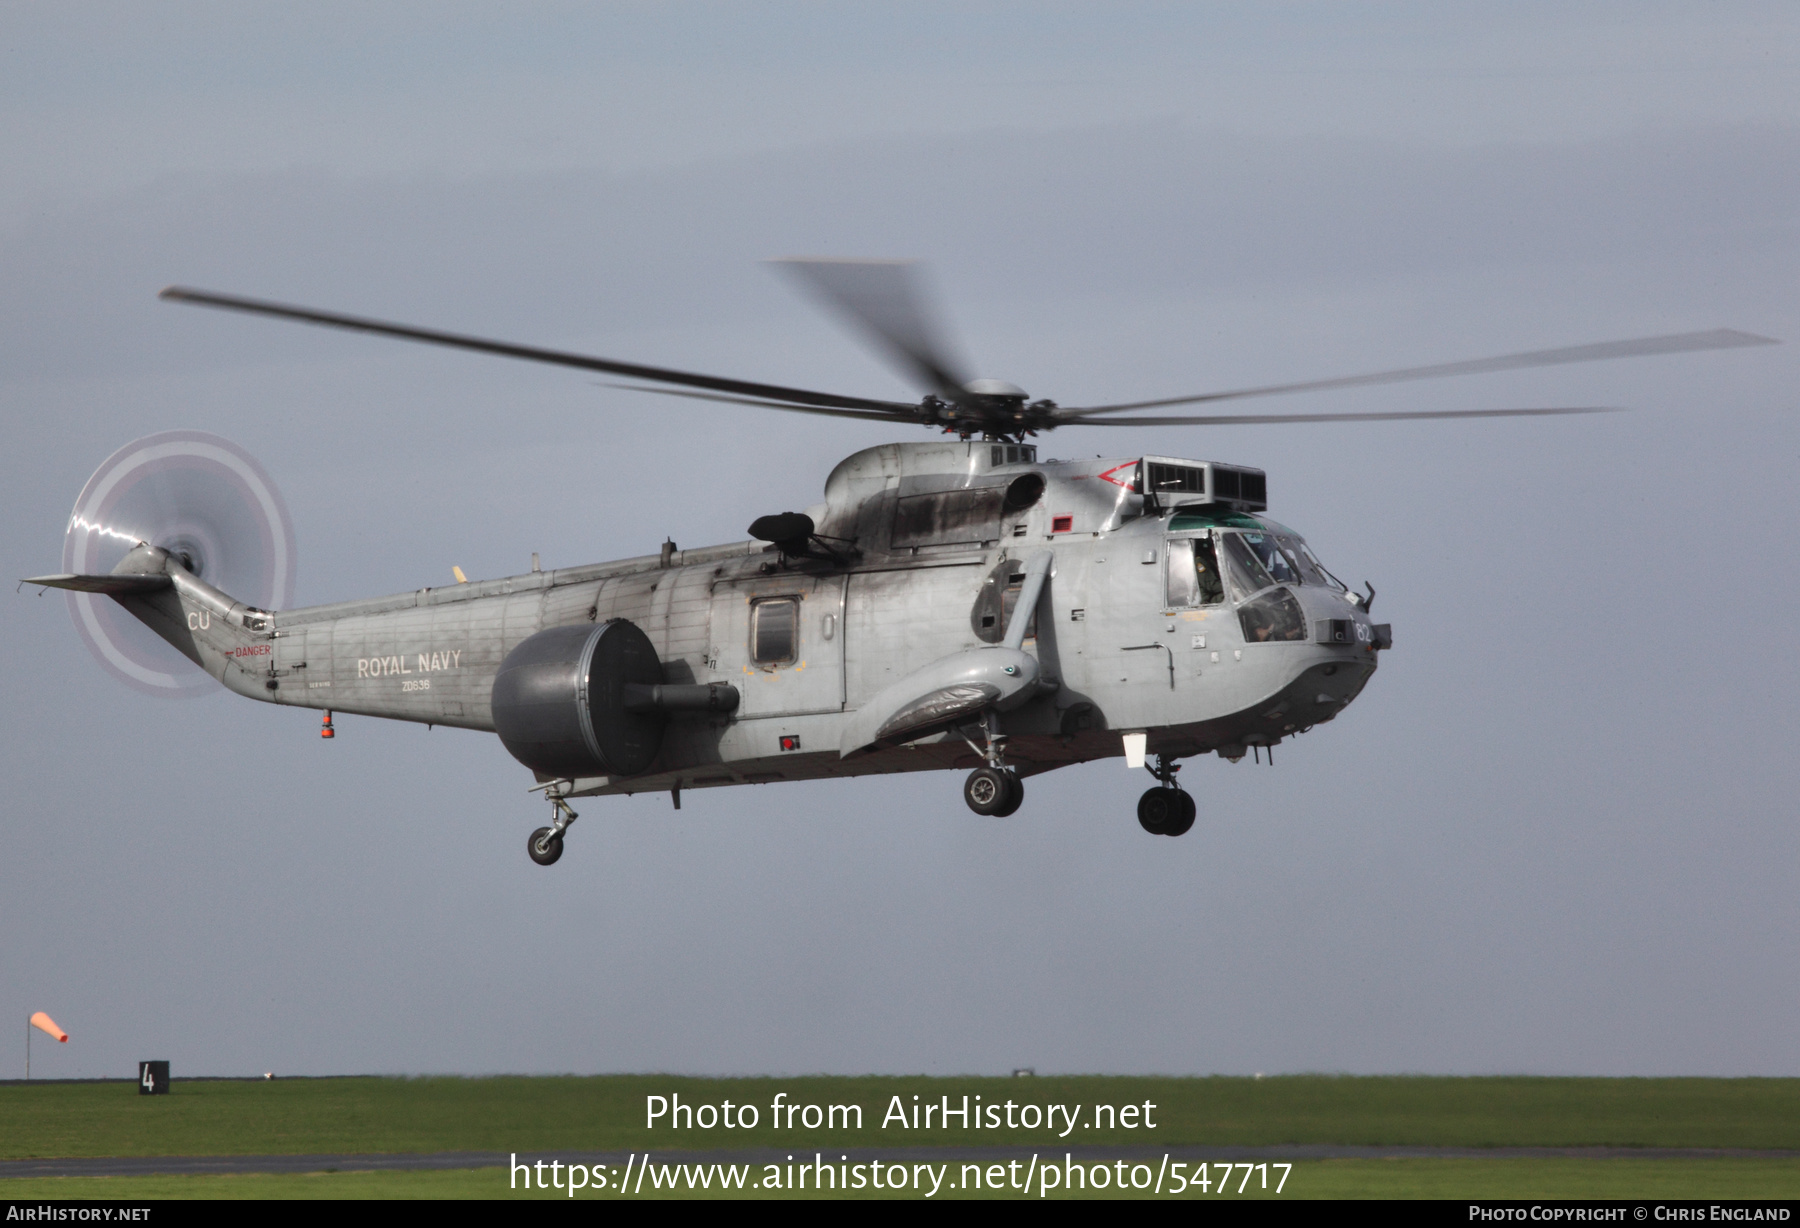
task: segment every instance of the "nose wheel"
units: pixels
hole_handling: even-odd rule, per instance
[[[1145,792],[1140,798],[1137,809],[1138,821],[1145,831],[1154,835],[1179,836],[1191,829],[1196,819],[1197,806],[1193,798],[1174,783],[1180,767],[1169,757],[1156,755],[1154,768],[1146,763],[1146,767],[1161,783]]]
[[[1189,830],[1195,822],[1197,807],[1193,798],[1182,790],[1172,787],[1158,786],[1146,791],[1140,799],[1137,809],[1138,819],[1144,830],[1154,835],[1179,836]]]
[[[552,793],[548,795],[553,807],[553,820],[551,826],[541,827],[532,832],[528,842],[528,854],[534,863],[547,867],[559,860],[563,852],[564,834],[567,828],[578,816],[561,796]]]

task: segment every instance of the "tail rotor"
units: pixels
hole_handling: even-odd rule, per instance
[[[106,575],[141,541],[167,550],[205,582],[257,608],[280,609],[292,600],[296,568],[296,547],[291,517],[278,488],[260,464],[237,444],[207,432],[184,430],[147,435],[118,450],[95,471],[76,501],[64,539],[63,570],[74,575]],[[67,592],[70,614],[86,645],[106,670],[135,689],[170,698],[207,693],[214,686],[204,673],[109,598],[97,593]]]

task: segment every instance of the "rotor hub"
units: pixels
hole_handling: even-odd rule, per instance
[[[985,399],[1016,400],[1023,401],[1027,395],[1023,389],[1007,381],[983,378],[969,381],[963,385],[963,391],[972,398]]]

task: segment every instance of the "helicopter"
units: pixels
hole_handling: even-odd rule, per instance
[[[1551,416],[1611,412],[1608,406],[1381,412],[1146,414],[1146,410],[1613,359],[1774,344],[1773,339],[1728,329],[1657,336],[1327,379],[1069,408],[1000,380],[971,377],[927,312],[911,262],[795,258],[773,262],[856,329],[924,393],[916,402],[859,397],[635,364],[203,290],[170,286],[162,299],[600,373],[635,391],[930,429],[936,439],[875,444],[838,463],[815,506],[757,516],[744,540],[583,566],[468,581],[362,600],[283,610],[293,585],[294,535],[277,488],[255,459],[216,435],[172,431],[129,444],[104,463],[78,498],[65,540],[64,572],[26,581],[67,591],[77,626],[98,657],[133,686],[173,693],[216,683],[247,699],[324,711],[321,736],[334,737],[333,712],[489,731],[533,776],[552,813],[526,840],[534,863],[556,863],[580,798],[666,792],[679,810],[683,790],[936,769],[964,770],[963,799],[976,815],[1006,817],[1021,809],[1028,777],[1110,756],[1155,778],[1135,811],[1144,832],[1177,837],[1194,827],[1198,806],[1178,780],[1182,760],[1210,754],[1235,763],[1335,719],[1365,688],[1393,643],[1391,624],[1373,622],[1374,586],[1357,592],[1336,577],[1297,531],[1270,517],[1268,474],[1250,465],[1154,454],[1067,460],[1040,457],[1035,439],[1075,425],[1168,426]],[[199,667],[152,662],[126,633],[124,614]]]

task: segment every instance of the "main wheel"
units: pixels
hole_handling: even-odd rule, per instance
[[[971,810],[980,815],[991,816],[1003,813],[1004,808],[1014,797],[1013,786],[1009,781],[1009,774],[990,767],[982,767],[971,772],[965,782],[964,791],[965,800]],[[1019,795],[1022,801],[1022,788]]]
[[[1186,813],[1180,800],[1183,795],[1177,790],[1158,785],[1146,791],[1141,797],[1137,808],[1138,820],[1145,831],[1155,835],[1171,834]]]
[[[1006,801],[997,809],[991,813],[996,817],[1007,817],[1018,811],[1024,799],[1024,788],[1022,780],[1015,772],[1008,771],[1003,773],[1007,781],[1008,793]]]
[[[1197,806],[1193,796],[1182,791],[1175,790],[1180,806],[1176,819],[1162,833],[1171,836],[1180,836],[1192,828],[1197,814]]]
[[[546,866],[553,864],[559,859],[563,851],[563,839],[549,827],[541,827],[532,833],[528,842],[528,854],[535,863]]]

